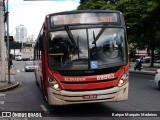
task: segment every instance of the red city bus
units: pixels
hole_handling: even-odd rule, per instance
[[[37,83],[40,87],[42,91],[44,97],[47,102],[51,105],[66,105],[71,104],[90,103],[97,102],[116,101],[120,101],[128,99],[129,75],[128,47],[127,40],[127,36],[125,24],[124,19],[122,13],[118,11],[108,10],[89,10],[81,11],[72,11],[60,12],[47,15],[44,22],[35,44],[34,51],[35,74]]]

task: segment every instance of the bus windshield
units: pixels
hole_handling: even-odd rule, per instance
[[[102,26],[104,27],[94,28],[87,28],[70,30],[67,26],[66,29],[61,31],[58,31],[50,32],[48,52],[49,60],[49,67],[52,69],[57,70],[81,70],[96,69],[100,69],[109,67],[117,65],[121,65],[125,63],[127,55],[126,57],[125,35],[124,31],[126,31],[122,28],[115,28],[107,27]]]

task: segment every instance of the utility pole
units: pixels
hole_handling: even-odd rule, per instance
[[[0,61],[1,64],[0,69],[1,67],[1,72],[0,77],[1,75],[0,80],[2,82],[6,82],[6,77],[5,73],[6,75],[5,61],[5,53],[6,53],[5,49],[4,34],[5,33],[4,26],[5,28],[4,23],[4,11],[2,10],[4,10],[3,6],[4,8],[4,3],[3,2],[5,1],[1,0],[0,1],[0,52],[1,56],[0,54],[1,63]]]
[[[9,6],[8,8],[8,2],[9,0],[5,1],[7,2],[6,5],[6,7],[7,11],[6,9],[7,17],[7,22],[6,20],[7,24],[7,42],[8,56],[8,84],[11,84],[10,75],[10,58],[11,60],[10,55],[10,50],[9,37],[9,14],[8,10]]]

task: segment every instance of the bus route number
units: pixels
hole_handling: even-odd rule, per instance
[[[99,75],[97,76],[97,80],[102,80],[113,79],[114,78],[114,74],[109,74],[105,75]]]

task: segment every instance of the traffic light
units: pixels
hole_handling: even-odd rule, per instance
[[[14,41],[13,36],[9,36],[9,41],[13,41],[13,39]],[[7,42],[7,36],[5,36],[5,42]]]

